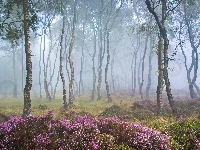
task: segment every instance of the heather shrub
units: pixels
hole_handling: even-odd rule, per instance
[[[71,108],[67,109],[61,108],[60,111],[59,116],[60,116],[65,119],[69,120],[73,120],[74,118],[75,117],[79,115],[82,116],[88,115],[86,116],[92,116],[93,118],[93,115],[88,112],[83,111],[77,112],[75,109]]]
[[[123,148],[128,149],[159,149],[161,150],[170,149],[170,140],[168,136],[157,131],[146,127],[140,124],[122,121],[118,117],[103,118],[97,119],[91,116],[75,116],[71,121],[63,119],[58,120],[54,119],[54,115],[51,110],[46,116],[31,116],[31,115],[26,118],[16,117],[11,117],[11,119],[4,123],[0,125],[0,149],[57,149],[74,150],[81,149],[85,150],[88,149],[92,150],[111,149],[115,150],[119,149],[120,144],[122,150]]]
[[[161,150],[170,149],[170,140],[168,136],[160,132],[146,127],[138,123],[134,123],[122,121],[118,120],[120,119],[115,117],[111,117],[109,118],[102,118],[99,120],[98,127],[100,131],[100,133],[106,133],[112,135],[113,135],[114,139],[115,139],[115,143],[120,144],[124,143],[125,144],[129,146],[130,148],[143,149],[159,149]]]
[[[101,116],[106,117],[116,116],[122,120],[130,120],[132,119],[131,112],[128,111],[121,108],[121,107],[117,105],[113,105],[110,107],[105,109],[105,110],[98,116],[103,117]]]
[[[16,117],[12,116],[10,120],[0,125],[0,138],[1,136],[0,143],[0,148],[4,148],[15,149],[21,149],[28,148],[33,149],[42,145],[42,147],[47,147],[47,145],[51,142],[50,139],[49,135],[47,132],[49,128],[50,127],[48,127],[53,117],[53,116],[52,112],[49,112],[49,115],[37,117],[29,115],[26,119],[20,117]]]
[[[117,150],[137,150],[135,148],[131,148],[127,145],[126,144],[122,144],[116,147]]]
[[[9,120],[9,117],[4,114],[0,113],[0,123],[1,123],[5,122]]]
[[[42,104],[38,105],[38,108],[42,110],[44,110],[48,109],[47,105],[40,105]]]
[[[170,126],[167,130],[168,134],[172,137],[174,141],[173,143],[180,145],[180,149],[186,150],[187,149],[195,150],[200,149],[200,123],[199,121],[187,122],[183,121],[179,122],[178,122]]]
[[[155,117],[155,113],[152,112],[148,110],[143,109],[139,110],[141,109],[135,109],[137,110],[133,110],[132,115],[137,119],[141,121],[146,120],[147,120],[151,119]]]
[[[116,105],[112,105],[111,107],[105,109],[101,114],[101,116],[108,117],[112,116],[116,116],[127,113],[123,111],[122,111],[120,106]]]
[[[94,118],[86,116],[79,116],[75,117],[73,121],[65,120],[54,120],[52,111],[48,115],[39,117],[29,116],[25,119],[23,118],[12,117],[9,121],[5,123],[0,125],[0,149],[26,149],[24,148],[31,149],[69,149],[73,150],[80,149],[92,149],[90,150],[100,149],[104,147],[111,148],[113,147],[112,141],[109,135],[104,138],[104,135],[100,135],[97,126],[96,121]]]
[[[141,120],[146,119],[147,116],[144,114],[149,114],[149,116],[155,116],[156,113],[157,115],[157,103],[154,101],[150,101],[144,100],[146,101],[137,101],[133,103],[132,108],[133,111],[136,118],[141,119]],[[178,100],[180,101],[174,101],[175,108],[177,109],[178,113],[178,115],[186,117],[192,116],[194,114],[200,114],[200,101],[196,100],[188,100],[182,101]],[[168,116],[172,115],[172,111],[170,106],[168,102],[164,102],[162,105],[162,114],[166,116]],[[141,113],[143,114],[141,115],[140,115]],[[145,112],[143,113],[141,112]]]
[[[192,116],[194,114],[200,114],[200,101],[198,100],[187,100],[183,101],[175,101],[175,105],[178,110],[178,111],[180,115],[185,117]]]
[[[133,116],[138,119],[141,120],[145,120],[155,117],[156,111],[156,104],[154,102],[145,100],[146,101],[135,101],[131,107]]]
[[[61,118],[69,119],[67,120],[72,120],[76,115],[77,114],[75,110],[73,109],[67,109],[67,110],[63,108],[61,108],[60,111],[59,115],[63,117]]]
[[[141,121],[144,125],[157,130],[162,132],[166,132],[166,130],[170,125],[174,124],[175,121],[176,123],[176,118],[172,117],[155,116],[154,116],[153,118],[149,119],[148,119]]]
[[[156,103],[152,101],[148,100],[143,100],[145,101],[135,101],[133,104],[132,109],[135,110],[137,109],[142,110],[140,109],[144,110],[148,110],[152,112],[156,112]]]

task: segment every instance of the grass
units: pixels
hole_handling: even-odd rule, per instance
[[[113,102],[109,103],[105,102],[108,100],[105,97],[98,101],[96,100],[91,100],[90,101],[88,97],[77,97],[74,103],[76,106],[76,108],[73,108],[67,111],[66,110],[62,110],[63,103],[62,99],[58,99],[50,101],[49,101],[45,99],[32,99],[31,104],[31,114],[34,115],[42,115],[46,114],[50,110],[54,110],[55,114],[57,118],[62,118],[64,114],[63,115],[63,111],[65,111],[65,113],[73,112],[77,114],[80,113],[84,112],[92,115],[96,117],[100,116],[107,108],[109,108],[114,105],[120,107],[115,109],[122,109],[120,110],[122,111],[118,113],[126,112],[129,116],[130,114],[130,120],[135,121],[139,121],[148,126],[154,128],[162,130],[163,126],[168,126],[177,120],[173,116],[169,115],[158,116],[153,112],[148,110],[150,105],[151,108],[157,107],[156,106],[149,104],[148,108],[145,107],[141,109],[133,109],[133,102],[137,102],[140,98],[134,98],[126,97],[122,98],[118,96],[114,96],[116,97],[113,97]],[[0,102],[0,113],[8,116],[13,115],[17,116],[21,116],[23,109],[23,97],[18,97],[20,98],[13,98],[1,99]],[[191,112],[189,116],[185,117],[185,118],[189,120],[193,120],[194,118],[198,118],[199,114],[198,110],[197,112],[194,112],[191,116]],[[185,110],[189,109],[189,111],[191,111],[191,109],[185,107],[189,107],[190,104],[188,102],[184,103],[182,102],[180,105],[181,109],[184,107]],[[197,106],[196,111],[200,106],[200,102]],[[143,103],[142,106],[144,105]]]
[[[86,112],[90,113],[95,116],[97,116],[102,113],[105,109],[110,107],[113,105],[120,105],[125,108],[128,108],[128,106],[132,105],[133,101],[129,99],[127,99],[120,104],[120,100],[117,98],[112,101],[114,102],[108,103],[107,103],[105,98],[102,98],[104,99],[98,101],[96,100],[89,100],[89,99],[85,97],[81,97],[75,99],[74,104],[77,106],[74,110],[77,112]],[[31,109],[32,115],[38,115],[45,114],[50,110],[54,110],[57,117],[59,117],[60,110],[63,105],[63,101],[60,99],[49,101],[45,99],[32,99],[31,104]],[[6,98],[8,99],[0,100],[0,112],[9,116],[12,115],[21,116],[23,109],[23,98]],[[40,106],[46,106],[46,108],[45,109],[41,109]]]
[[[180,121],[180,118],[176,118],[171,115],[170,109],[168,109],[166,104],[165,113],[161,116],[157,116],[155,112],[156,105],[155,102],[149,102],[145,103],[137,100],[140,98],[135,98],[133,99],[129,97],[123,98],[116,96],[113,98],[113,102],[107,103],[107,98],[102,98],[102,100],[91,100],[87,97],[77,97],[74,103],[76,107],[67,110],[63,109],[63,101],[60,99],[50,101],[43,99],[32,99],[32,103],[31,114],[36,116],[41,115],[46,115],[49,110],[54,110],[55,116],[56,118],[73,119],[77,114],[84,115],[91,115],[95,117],[99,117],[102,116],[106,117],[113,116],[118,116],[120,119],[133,122],[139,122],[146,126],[160,131],[165,133],[169,133],[175,140],[172,145],[183,145],[183,148],[191,148],[191,144],[189,145],[187,144],[189,139],[194,141],[195,135],[200,133],[200,127],[197,126],[200,124],[200,101],[181,101],[176,103],[176,107],[181,111],[182,121]],[[23,98],[8,98],[0,101],[0,114],[3,114],[7,116],[13,115],[17,116],[21,116],[23,109]],[[180,135],[185,135],[185,131],[195,133],[188,137],[184,137],[185,143],[181,143]],[[133,102],[142,108],[135,108]],[[187,124],[182,123],[184,119]]]

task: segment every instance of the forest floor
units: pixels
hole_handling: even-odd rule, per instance
[[[46,115],[50,110],[54,110],[55,116],[56,118],[60,118],[71,119],[75,116],[80,114],[81,115],[90,115],[96,117],[104,116],[106,117],[113,116],[117,116],[123,119],[135,122],[140,122],[150,127],[162,130],[163,126],[161,125],[167,126],[171,125],[175,121],[180,118],[186,120],[200,120],[200,100],[192,100],[185,96],[174,96],[175,101],[175,105],[179,113],[179,118],[175,118],[172,114],[171,110],[166,97],[163,97],[163,114],[158,116],[156,113],[156,104],[155,97],[151,97],[149,101],[141,101],[139,95],[133,98],[129,96],[119,96],[119,94],[115,94],[117,95],[112,97],[112,102],[108,103],[106,97],[102,97],[102,99],[98,101],[96,100],[89,100],[88,96],[76,97],[74,103],[76,107],[65,110],[62,107],[64,102],[60,99],[49,101],[45,99],[36,99],[32,98],[31,114],[36,116],[41,115]],[[23,111],[23,97],[19,98],[9,98],[0,100],[0,123],[2,123],[5,117],[2,117],[2,115],[8,117],[12,115],[17,116],[21,116]]]
[[[124,121],[137,122],[142,124],[150,128],[160,131],[164,133],[171,133],[171,136],[175,139],[177,143],[184,145],[185,144],[178,141],[183,141],[182,136],[191,132],[193,135],[192,139],[196,138],[197,134],[200,134],[200,100],[192,100],[185,96],[178,95],[174,96],[175,101],[175,105],[179,113],[179,118],[173,116],[166,97],[163,98],[163,114],[158,116],[156,113],[156,104],[155,97],[151,97],[152,100],[146,101],[141,101],[139,96],[134,98],[122,95],[122,96],[116,94],[113,98],[112,96],[113,101],[109,103],[107,102],[107,98],[105,97],[98,101],[96,100],[91,100],[87,97],[76,97],[76,100],[74,101],[75,107],[71,108],[67,110],[62,108],[63,101],[60,99],[49,101],[45,99],[32,99],[32,103],[31,114],[35,116],[41,115],[45,115],[51,110],[53,110],[56,118],[59,119],[63,119],[72,120],[75,116],[80,115],[84,115],[91,116],[96,118],[116,116]],[[5,99],[0,99],[0,124],[8,120],[11,115],[17,116],[21,116],[23,109],[23,98],[9,98]],[[186,142],[191,139],[191,135],[185,136]],[[173,127],[174,132],[171,131]]]

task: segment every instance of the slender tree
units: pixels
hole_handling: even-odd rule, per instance
[[[199,32],[197,25],[196,27],[196,22],[200,19],[198,15],[195,14],[198,14],[200,10],[199,7],[200,4],[199,1],[195,0],[193,1],[183,1],[183,2],[178,12],[178,16],[174,19],[177,20],[177,18],[180,23],[179,28],[179,33],[178,37],[180,48],[184,57],[184,63],[187,74],[187,78],[189,86],[190,96],[193,99],[197,99],[199,94],[200,96],[200,91],[198,86],[196,83],[197,78],[198,62],[198,49],[200,45],[200,42],[198,36],[197,36]],[[188,37],[188,39],[189,43],[192,50],[191,54],[192,60],[190,65],[186,65],[188,64],[187,54],[186,56],[183,46],[185,43],[186,45],[186,40],[182,40],[183,35],[184,36]],[[198,94],[198,95],[196,93],[194,89],[195,88]]]
[[[157,52],[158,62],[158,79],[157,92],[156,90],[157,96],[157,113],[160,114],[161,114],[162,108],[161,109],[162,103],[162,93],[164,86],[163,70],[163,51],[162,38],[163,37],[159,36]]]
[[[73,105],[74,95],[73,91],[74,77],[74,68],[73,61],[71,55],[72,55],[73,47],[75,39],[76,21],[76,13],[77,9],[76,11],[77,7],[76,9],[77,5],[77,0],[75,0],[74,3],[74,7],[73,11],[74,9],[73,16],[72,31],[71,39],[69,49],[69,54],[68,58],[70,65],[71,73],[71,77],[69,83],[69,106],[72,106]]]
[[[149,37],[149,31],[147,31],[146,35],[147,33],[146,37],[145,42],[144,52],[142,58],[142,77],[140,85],[140,90],[141,98],[143,101],[143,95],[142,90],[144,82],[144,68],[145,58],[147,50],[147,46]]]
[[[173,97],[171,91],[170,82],[168,76],[168,60],[169,62],[168,55],[168,50],[169,42],[167,34],[167,31],[165,25],[165,20],[167,19],[168,13],[172,11],[177,8],[177,7],[180,3],[180,2],[172,9],[168,9],[167,4],[170,3],[166,0],[162,0],[161,2],[162,10],[162,17],[160,18],[158,14],[155,11],[155,7],[154,3],[150,2],[150,0],[145,0],[146,5],[149,11],[154,17],[158,26],[160,33],[160,35],[163,41],[163,50],[164,60],[163,77],[165,82],[167,95],[168,97],[169,103],[172,109],[173,114],[176,115],[177,115],[177,111],[174,106]],[[158,113],[159,111],[159,106],[158,108]],[[158,96],[157,99],[158,101]]]
[[[66,21],[66,17],[63,12],[65,10],[62,10],[62,17],[63,15],[62,22],[62,30],[61,34],[60,47],[60,64],[59,71],[62,83],[63,93],[62,91],[63,96],[62,94],[63,98],[63,104],[64,108],[67,108],[66,93],[66,86],[63,70],[63,51],[64,39],[65,31]]]
[[[109,49],[110,51],[109,42],[109,31],[107,31],[107,62],[105,70],[105,81],[107,94],[108,102],[112,102],[112,98],[111,98],[109,90],[109,86],[107,77],[108,71],[108,67],[110,58]]]
[[[150,48],[149,54],[149,58],[148,62],[149,66],[148,75],[148,80],[146,88],[146,100],[149,100],[150,98],[150,93],[151,83],[152,77],[151,79],[152,67],[152,59],[153,53],[152,55],[153,47],[153,36],[151,33],[150,38],[150,44],[149,48]]]
[[[26,78],[26,82],[24,90],[24,104],[23,115],[21,116],[25,117],[30,114],[31,110],[31,102],[30,93],[32,86],[32,65],[31,56],[30,41],[30,37],[29,32],[30,32],[29,15],[29,1],[27,0],[23,0],[23,11],[24,19],[23,21],[24,25],[23,29],[24,28],[25,45],[26,61],[26,71],[27,75]]]
[[[96,42],[97,42],[96,37],[97,39],[96,34],[97,34],[96,31],[95,26],[93,23],[93,27],[94,41],[93,39],[94,43],[94,51],[92,57],[92,63],[93,67],[92,65],[93,75],[93,84],[92,91],[91,100],[94,100],[95,95],[96,91],[95,84],[96,86],[96,80],[97,76],[96,78],[95,65],[95,59],[97,47]]]
[[[13,49],[13,53],[12,51],[13,55],[13,66],[14,80],[14,88],[13,97],[16,98],[17,96],[17,85],[16,72],[16,64],[15,66],[16,62],[15,60],[16,54],[16,50],[17,46],[14,46]]]

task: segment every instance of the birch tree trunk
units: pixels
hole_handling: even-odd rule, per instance
[[[61,79],[63,86],[62,84],[63,88],[63,102],[64,108],[67,108],[66,95],[66,86],[63,70],[63,63],[62,65],[63,59],[63,46],[64,42],[62,41],[64,41],[65,29],[65,20],[66,22],[65,17],[67,17],[63,15],[63,20],[62,31],[61,35],[60,48],[60,68],[59,70]]]
[[[45,65],[45,61],[44,60],[46,59],[44,59],[46,47],[46,37],[45,33],[46,35],[46,30],[44,30],[44,44],[43,55],[43,59],[44,71],[43,69],[44,77],[44,87],[46,95],[46,100],[47,98],[50,102],[51,101],[51,97],[48,86],[47,79],[47,67],[49,66]]]
[[[144,82],[144,63],[146,54],[148,41],[149,35],[149,33],[147,33],[145,42],[145,46],[143,55],[142,60],[142,79],[140,85],[140,89],[141,99],[143,100],[144,99],[143,96],[142,90]]]
[[[105,80],[107,95],[108,101],[106,102],[112,102],[112,101],[109,90],[109,86],[107,77],[108,73],[108,69],[110,57],[109,50],[109,31],[107,31],[107,62],[105,70]]]
[[[25,117],[26,117],[30,114],[31,110],[31,102],[30,93],[32,86],[32,65],[31,56],[30,41],[30,37],[29,28],[30,28],[28,20],[29,20],[29,13],[28,4],[28,0],[24,0],[23,3],[23,7],[24,23],[24,28],[25,44],[26,61],[26,82],[24,90],[24,107],[22,116]]]
[[[96,92],[96,87],[95,89],[96,81],[97,76],[96,78],[95,65],[95,61],[94,61],[96,54],[96,38],[97,40],[96,35],[95,27],[93,28],[94,36],[94,51],[92,57],[93,68],[92,66],[93,74],[93,86],[91,100],[94,100],[94,96]]]
[[[169,103],[172,110],[173,114],[177,116],[178,115],[177,112],[176,107],[175,109],[174,104],[173,97],[171,91],[170,82],[168,76],[168,62],[169,60],[168,55],[168,51],[169,41],[167,35],[167,33],[164,22],[165,22],[166,19],[168,14],[167,11],[167,2],[168,1],[164,0],[161,2],[162,6],[162,16],[159,20],[159,17],[157,13],[155,12],[155,8],[152,8],[155,6],[152,6],[150,0],[146,0],[145,2],[149,11],[154,17],[158,26],[160,32],[160,36],[162,37],[164,44],[163,42],[164,48],[163,47],[164,62],[163,75],[166,87],[166,90],[168,98]]]
[[[199,48],[200,44],[200,39],[198,44],[195,44],[195,37],[193,33],[192,35],[192,28],[189,18],[187,16],[187,9],[185,3],[184,4],[184,15],[185,23],[187,27],[187,31],[189,36],[190,45],[192,48],[192,61],[191,66],[188,73],[190,76],[190,74],[192,70],[193,67],[194,75],[192,79],[190,79],[189,88],[190,92],[190,96],[193,100],[194,99],[198,98],[198,96],[195,92],[193,88],[194,87],[195,87],[199,95],[199,92],[200,94],[199,87],[195,83],[197,78],[198,62],[198,54],[197,49]]]
[[[74,67],[72,59],[71,55],[72,57],[72,52],[75,39],[75,31],[76,15],[76,10],[77,0],[75,0],[74,5],[74,10],[73,23],[72,32],[72,36],[69,48],[69,54],[68,58],[70,65],[71,73],[71,77],[69,83],[69,107],[73,106],[74,95],[73,91],[74,77]]]
[[[162,103],[162,93],[164,85],[163,72],[163,54],[162,37],[160,36],[157,38],[159,39],[158,44],[157,54],[158,58],[158,78],[157,93],[156,91],[157,95],[157,114],[161,114],[162,108],[161,109]]]

